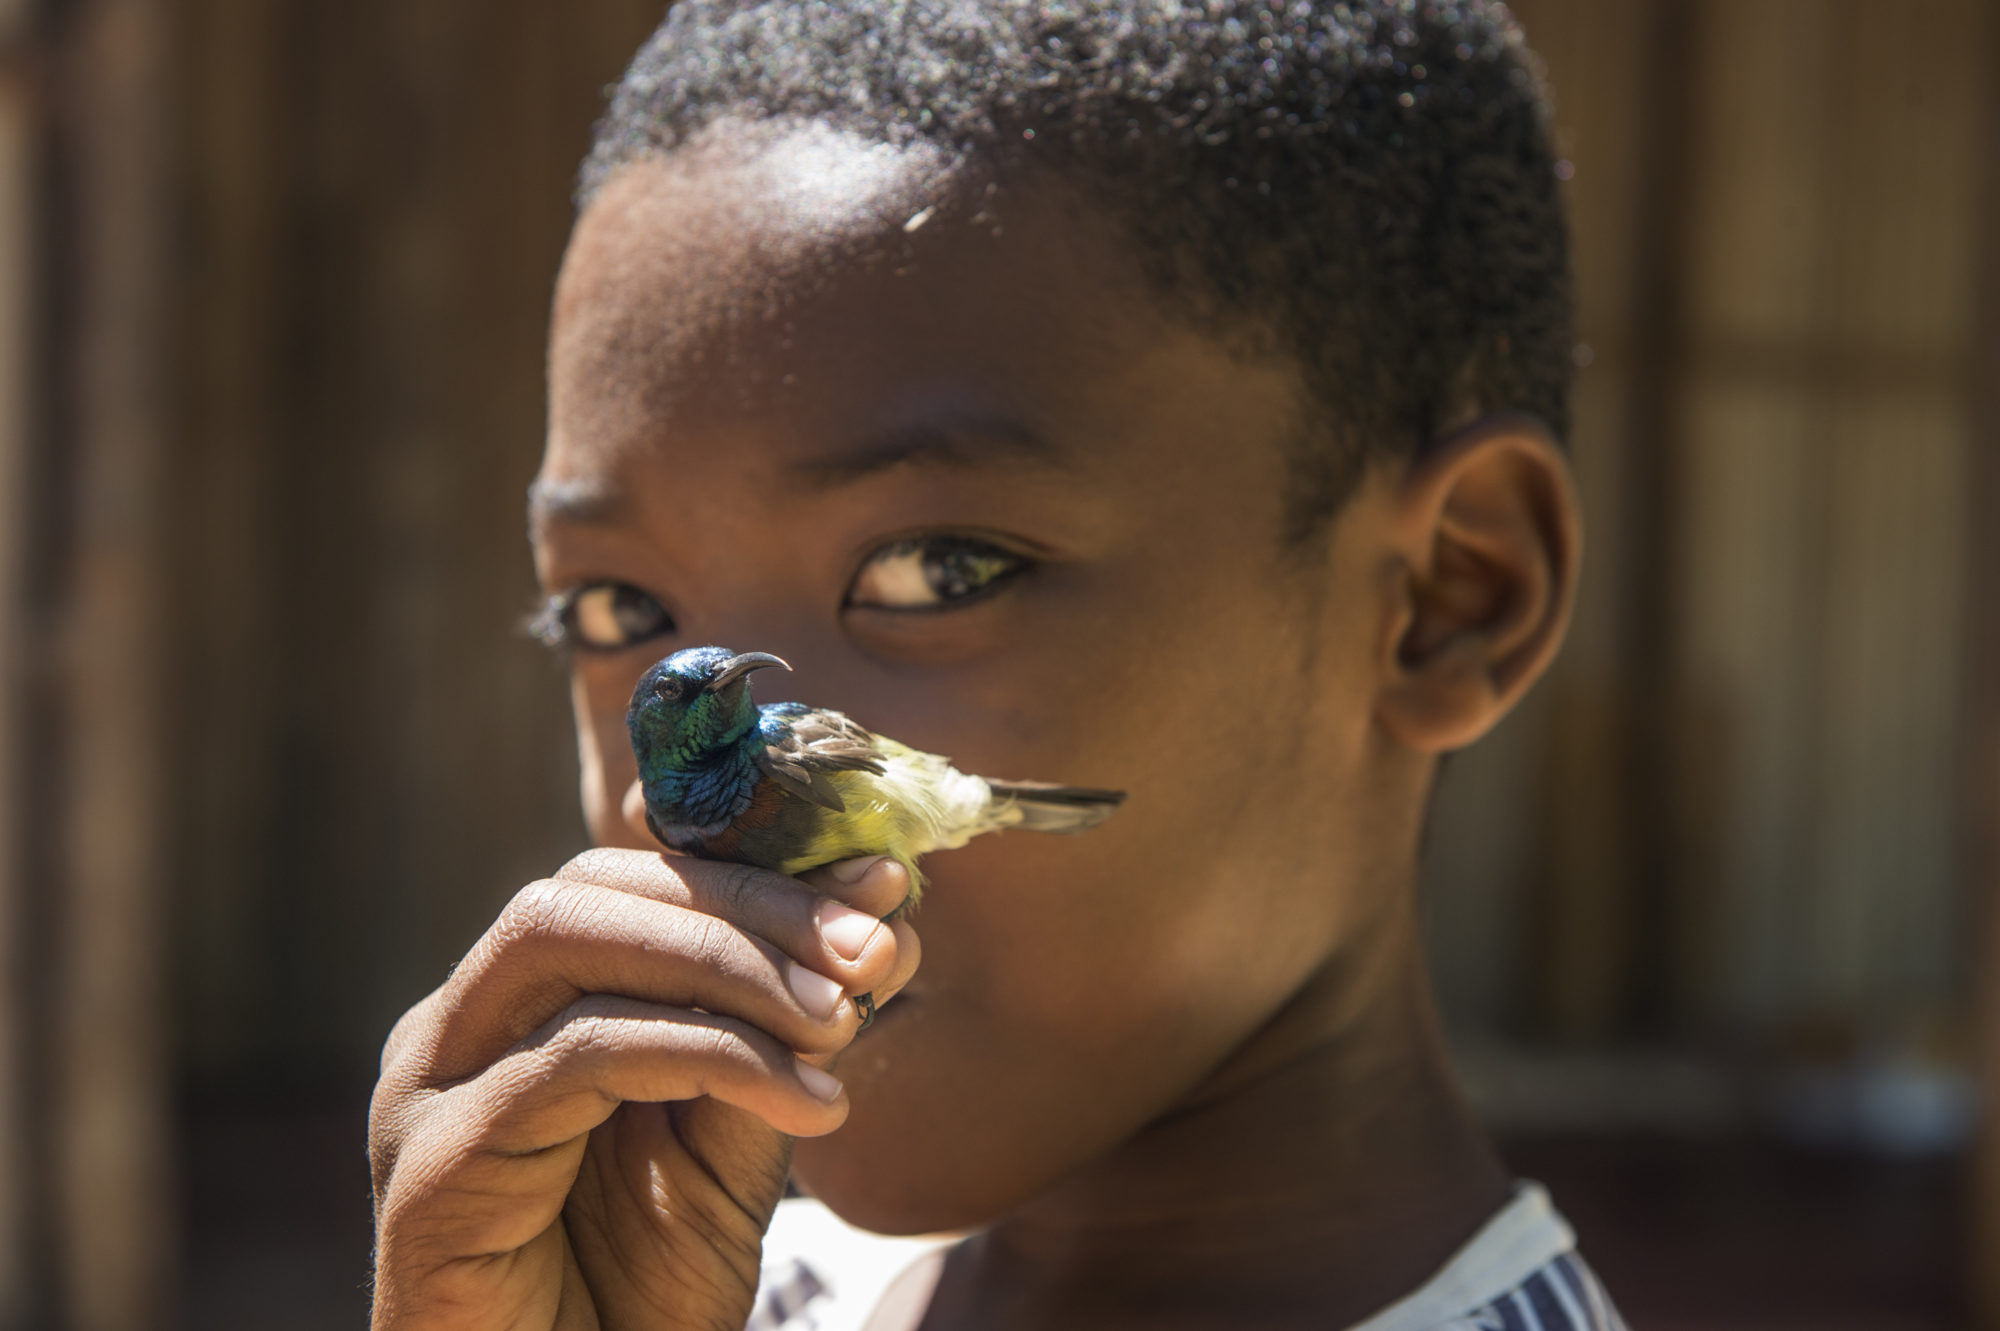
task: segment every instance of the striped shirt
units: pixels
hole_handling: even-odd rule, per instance
[[[1627,1331],[1607,1293],[1575,1249],[1574,1235],[1539,1185],[1524,1182],[1507,1205],[1419,1289],[1349,1331]],[[912,1291],[913,1280],[935,1281],[942,1263],[924,1261],[955,1243],[955,1235],[889,1239],[849,1227],[816,1201],[797,1199],[782,1203],[767,1235],[758,1303],[745,1331],[860,1331],[893,1286],[899,1299],[928,1300],[929,1284]]]

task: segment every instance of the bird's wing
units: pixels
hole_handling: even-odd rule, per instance
[[[825,773],[840,771],[864,771],[879,775],[885,769],[874,736],[842,713],[820,708],[782,714],[781,724],[763,727],[767,743],[755,759],[760,770],[783,789],[804,800],[836,812],[845,812],[845,802]]]

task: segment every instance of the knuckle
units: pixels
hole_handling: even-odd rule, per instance
[[[573,857],[556,871],[555,878],[563,881],[603,883],[614,882],[627,876],[629,872],[629,857],[633,852],[606,847],[593,847]]]
[[[368,1118],[368,1153],[373,1191],[378,1199],[387,1195],[409,1143],[420,1121],[422,1098],[400,1080],[385,1077],[375,1088],[371,1096]]]
[[[732,971],[736,944],[736,932],[725,920],[709,915],[693,915],[688,924],[689,934],[686,945],[686,954],[702,971],[710,973]]]
[[[405,1167],[377,1180],[374,1208],[378,1233],[384,1241],[394,1234],[397,1246],[405,1252],[427,1246],[425,1239],[442,1237],[425,1233],[438,1227],[434,1212],[449,1175],[449,1168],[440,1162],[414,1158],[404,1163]]]
[[[379,1145],[385,1146],[391,1144],[401,1136],[403,1123],[408,1111],[409,1094],[406,1087],[385,1078],[376,1084],[371,1095],[369,1110],[369,1138],[372,1150]]]
[[[493,952],[504,954],[522,945],[562,934],[575,916],[574,887],[560,880],[544,879],[528,885],[515,895],[504,908],[488,934],[487,941]]]
[[[449,981],[446,985],[434,990],[401,1015],[386,1036],[378,1062],[378,1077],[385,1078],[422,1063],[434,1054],[434,1043],[439,1028],[441,1008]]]
[[[539,1054],[538,1062],[545,1076],[558,1063],[585,1076],[594,1075],[592,1070],[629,1052],[645,1041],[647,1022],[634,1023],[631,1001],[604,994],[585,994],[574,1001],[528,1043]]]
[[[418,1021],[418,1015],[423,1005],[412,1009],[396,1022],[386,1038],[379,1055],[377,1068],[379,1076],[383,1077],[400,1068],[407,1058]]]
[[[554,874],[557,881],[583,887],[600,888],[672,904],[684,904],[692,892],[683,867],[692,861],[664,855],[658,852],[606,847],[598,847],[581,853],[569,861]]]
[[[374,1190],[379,1197],[385,1190],[400,1152],[402,1137],[400,1124],[392,1125],[387,1121],[389,1116],[371,1113],[368,1153]]]
[[[748,1042],[741,1035],[725,1026],[718,1024],[697,1027],[691,1043],[691,1052],[695,1060],[705,1067],[712,1069],[731,1067],[741,1062],[743,1053]]]
[[[424,1199],[420,1191],[403,1184],[400,1179],[384,1185],[378,1185],[375,1209],[379,1244],[393,1235],[406,1241],[411,1231],[420,1229],[420,1222],[414,1219],[412,1213],[418,1209]]]
[[[576,1063],[600,1053],[610,1028],[610,1018],[600,997],[593,995],[577,1001],[556,1018],[546,1038],[539,1042],[547,1060]]]
[[[713,891],[718,900],[730,908],[740,909],[762,894],[765,871],[752,866],[731,863],[719,865],[713,877]]]

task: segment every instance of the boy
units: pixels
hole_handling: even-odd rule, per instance
[[[1511,1182],[1453,1087],[1430,1003],[1413,892],[1420,832],[1438,758],[1488,730],[1548,664],[1569,616],[1581,537],[1561,441],[1570,361],[1566,244],[1538,85],[1513,23],[1497,5],[1209,0],[686,2],[637,58],[600,129],[553,313],[550,438],[530,517],[550,636],[569,647],[592,851],[519,895],[448,980],[391,1035],[374,1109],[378,1327],[1613,1327],[1618,1321],[1539,1190]],[[922,910],[883,924],[909,886],[892,861],[851,861],[797,879],[663,854],[647,832],[622,718],[639,673],[679,646],[778,652],[797,668],[774,687],[986,774],[1128,789],[1117,817],[1078,839],[1000,835],[931,859]],[[862,1035],[851,996],[874,992],[882,1017]],[[804,1192],[766,1237],[789,1176]]]

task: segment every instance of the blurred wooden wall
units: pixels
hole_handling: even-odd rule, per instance
[[[1970,634],[1971,703],[1964,725],[1968,746],[1964,799],[1974,899],[1967,951],[1972,958],[1976,1045],[1983,1110],[1967,1194],[1974,1225],[1970,1236],[1973,1304],[1981,1327],[2000,1327],[2000,525],[1989,518],[2000,509],[2000,247],[1989,243],[1980,287],[1985,305],[1974,366],[1985,429],[1975,447],[1967,495],[1973,511]],[[1988,188],[2000,195],[2000,142],[1987,153]],[[2000,120],[2000,88],[1995,89],[1993,117]]]
[[[532,591],[521,505],[541,445],[544,312],[570,219],[569,184],[607,84],[664,11],[660,0],[600,0],[585,8],[500,0],[50,0],[0,6],[0,288],[0,624],[0,939],[10,962],[0,1025],[0,1326],[130,1331],[175,1323],[183,1243],[173,1172],[186,1125],[219,1110],[325,1108],[346,1118],[357,1160],[374,1052],[395,1014],[433,985],[506,897],[583,843],[561,674],[513,629]],[[283,1290],[278,1266],[252,1271],[239,1304]],[[237,1165],[310,1173],[305,1155]],[[365,1232],[336,1266],[365,1271]]]
[[[169,1215],[173,1151],[167,1097],[172,1061],[168,966],[166,719],[174,670],[166,606],[164,482],[172,454],[169,368],[161,354],[168,295],[164,104],[167,49],[160,13],[142,0],[0,7],[0,132],[5,224],[0,226],[0,392],[5,392],[0,534],[5,637],[0,676],[6,811],[0,818],[0,937],[6,948],[3,1056],[7,1251],[0,1269],[0,1320],[21,1327],[127,1328],[150,1324],[170,1283]]]
[[[181,1233],[172,1164],[190,1126],[261,1107],[278,1124],[330,1112],[357,1154],[374,1052],[392,1017],[438,979],[506,896],[581,843],[562,680],[511,628],[531,594],[520,501],[541,443],[543,319],[569,217],[568,184],[602,89],[661,13],[661,0],[44,0],[0,0],[0,789],[0,1325],[137,1331],[171,1322]],[[1583,607],[1563,664],[1514,721],[1452,766],[1431,844],[1433,946],[1454,1025],[1467,1037],[1614,1047],[1637,1040],[1767,1046],[1801,1024],[1894,1025],[1965,1011],[1974,834],[1995,820],[1959,793],[1980,729],[1964,722],[1995,620],[1975,581],[1976,548],[1990,556],[1992,284],[1996,7],[1975,0],[1520,0],[1557,88],[1584,300],[1576,449],[1592,531]]]
[[[1572,192],[1582,304],[1576,450],[1591,531],[1582,608],[1565,658],[1529,708],[1451,773],[1434,839],[1432,927],[1451,1010],[1461,1031],[1600,1043],[1614,1038],[1709,1039],[1761,1048],[1831,1025],[1847,1040],[1895,1039],[1965,1011],[1973,813],[1964,797],[1974,544],[1973,462],[1991,444],[1991,401],[1980,396],[1980,334],[1989,331],[2000,26],[1983,0],[1523,1],[1516,7],[1550,67]]]
[[[181,258],[188,292],[177,333],[187,378],[174,491],[184,753],[175,877],[183,923],[184,1069],[191,1085],[239,1096],[280,1077],[298,1088],[364,1072],[386,1027],[517,887],[560,862],[582,839],[561,672],[515,630],[533,591],[522,509],[542,440],[544,319],[570,218],[569,187],[606,85],[664,11],[658,0],[559,6],[536,0],[345,0],[277,5],[263,0],[182,0]]]
[[[11,4],[0,13],[0,201],[0,980],[0,1128],[0,1325],[17,1326],[27,1305],[32,1226],[27,1199],[35,1192],[29,1143],[34,1136],[27,1084],[30,994],[20,970],[27,930],[24,891],[29,866],[23,843],[29,813],[26,793],[32,777],[25,741],[30,726],[25,701],[34,668],[23,636],[34,558],[25,529],[34,488],[31,352],[34,318],[35,216],[39,201],[34,185],[42,120],[26,67],[26,17],[23,5]]]

